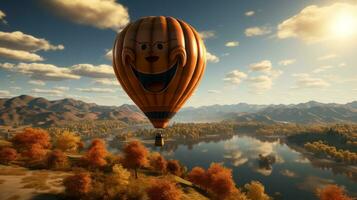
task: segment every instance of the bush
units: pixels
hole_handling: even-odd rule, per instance
[[[181,165],[178,160],[170,160],[167,162],[167,166],[166,169],[168,172],[177,176],[181,176],[183,175],[183,171]]]
[[[16,160],[17,156],[17,151],[14,149],[10,147],[4,147],[0,149],[0,163],[3,164],[8,164],[12,161]]]
[[[150,167],[151,166],[153,170],[163,173],[166,171],[167,163],[167,162],[163,156],[157,152],[155,152],[151,154],[149,159],[150,163]]]
[[[352,200],[352,198],[346,195],[344,189],[336,185],[328,185],[323,188],[319,190],[317,190],[317,195],[320,200]]]
[[[246,196],[250,199],[259,200],[270,200],[271,198],[265,193],[265,189],[263,185],[258,181],[252,181],[248,184],[245,184],[244,188],[247,190]]]
[[[47,161],[48,168],[53,169],[65,169],[69,167],[69,162],[66,154],[65,154],[60,150],[53,150],[49,155]]]
[[[181,190],[176,187],[176,184],[170,181],[162,179],[156,179],[152,180],[151,186],[147,188],[147,194],[150,200],[178,200],[181,198],[182,192]]]
[[[39,146],[44,149],[47,149],[51,147],[50,138],[48,132],[42,129],[28,128],[27,128],[23,130],[23,132],[16,134],[12,140],[12,142],[16,149],[21,152],[24,150],[27,150],[31,148],[35,144]]]
[[[65,193],[67,196],[76,198],[81,199],[82,199],[90,192],[91,188],[91,178],[89,174],[87,173],[82,172],[68,177],[64,179]]]
[[[61,150],[64,152],[72,152],[70,153],[76,152],[78,151],[80,143],[80,136],[77,136],[73,133],[68,131],[64,131],[64,132],[57,136],[55,140],[55,146],[56,148]]]

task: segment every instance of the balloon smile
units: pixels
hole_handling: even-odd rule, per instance
[[[132,66],[133,71],[135,75],[139,80],[142,86],[147,90],[151,92],[155,92],[155,93],[164,91],[168,86],[175,74],[177,70],[178,66],[178,62],[175,63],[170,69],[164,72],[156,74],[144,73],[140,72],[137,70]]]

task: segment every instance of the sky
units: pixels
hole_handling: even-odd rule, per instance
[[[218,104],[234,104],[242,102],[253,104],[287,104],[311,101],[343,103],[357,100],[357,2],[353,0],[300,0],[296,1],[276,0],[226,0],[222,1],[212,0],[182,0],[178,1],[162,0],[145,1],[141,0],[30,0],[26,1],[16,0],[2,0],[0,4],[0,99],[25,94],[53,99],[72,98],[104,105],[120,105],[125,103],[134,104],[120,86],[114,75],[111,63],[111,51],[116,35],[129,23],[146,16],[172,16],[183,20],[192,25],[201,35],[208,51],[206,71],[200,84],[185,106],[198,106]]]

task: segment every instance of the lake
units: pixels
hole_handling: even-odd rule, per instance
[[[189,170],[196,166],[200,166],[206,168],[213,162],[221,163],[232,169],[235,182],[241,187],[252,180],[257,180],[264,184],[266,190],[269,195],[276,195],[277,199],[300,200],[317,199],[315,195],[315,189],[330,183],[337,184],[346,188],[350,195],[357,196],[357,184],[353,178],[338,168],[332,168],[324,164],[309,160],[305,156],[289,147],[278,139],[274,139],[268,141],[245,135],[236,135],[229,139],[211,142],[200,142],[192,145],[179,144],[175,144],[175,141],[169,141],[167,145],[161,149],[153,146],[152,142],[143,140],[146,146],[153,150],[160,151],[163,156],[167,159],[177,159],[185,165]],[[262,164],[259,160],[259,155],[263,157],[270,156],[276,161],[272,164]],[[110,149],[114,152],[118,149]]]

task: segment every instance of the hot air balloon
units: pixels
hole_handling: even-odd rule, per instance
[[[203,76],[206,64],[206,50],[203,42],[198,33],[192,26],[181,20],[172,17],[156,16],[152,16],[142,18],[129,24],[117,35],[113,50],[113,66],[116,76],[122,87],[135,104],[143,111],[155,128],[161,129],[166,127],[171,119],[180,109],[192,94]],[[161,134],[157,134],[156,139],[161,138]]]

